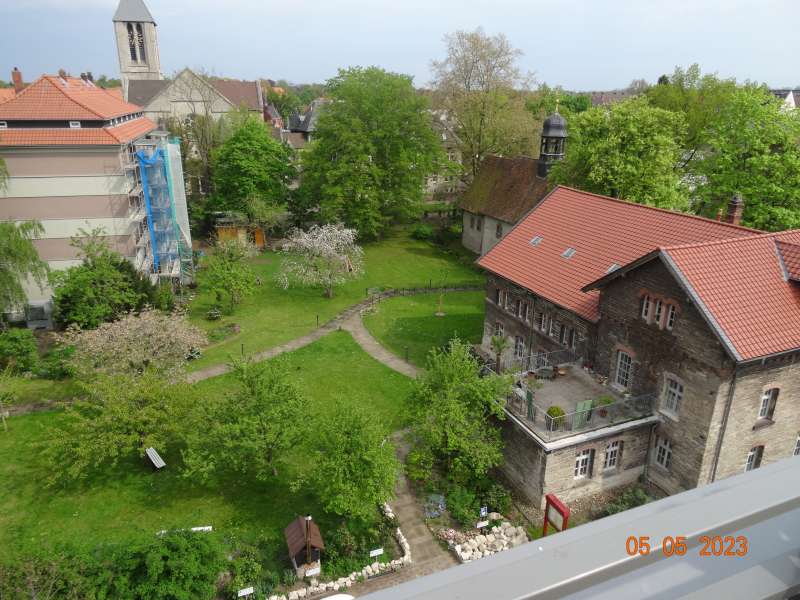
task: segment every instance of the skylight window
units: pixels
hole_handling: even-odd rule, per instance
[[[7,122],[5,121],[0,121],[0,129],[7,129]]]
[[[620,265],[616,263],[614,263],[608,268],[607,273],[611,273],[611,272],[615,271],[620,268]]]
[[[72,128],[81,128],[81,124],[80,121],[69,121],[69,127]]]
[[[536,235],[529,243],[533,246],[537,246],[543,241],[543,237]]]
[[[565,258],[570,258],[575,254],[576,250],[573,247],[569,247],[560,255]]]

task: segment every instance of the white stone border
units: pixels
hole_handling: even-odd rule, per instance
[[[455,554],[461,563],[470,562],[520,545],[529,541],[523,526],[515,526],[503,519],[501,525],[492,527],[487,535],[481,534],[471,537],[462,544],[457,544],[452,540],[448,541],[448,546]],[[501,520],[503,516],[496,513],[491,513],[490,518],[496,515],[498,519],[491,520]]]
[[[311,585],[300,589],[291,591],[286,594],[269,596],[267,600],[298,600],[326,592],[350,588],[355,583],[361,579],[365,580],[378,575],[399,570],[402,566],[412,563],[410,545],[399,527],[395,530],[395,537],[403,552],[403,556],[386,563],[375,562],[366,566],[362,570],[353,572],[349,576],[340,578],[335,581],[319,583],[312,579]],[[384,503],[381,508],[386,517],[393,520],[395,516],[388,503]]]

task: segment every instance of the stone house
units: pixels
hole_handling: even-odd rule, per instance
[[[644,478],[670,495],[800,453],[800,408],[794,400],[800,380],[800,262],[800,231],[766,233],[738,226],[743,203],[737,198],[730,203],[726,221],[715,221],[557,187],[478,263],[488,271],[484,334],[480,350],[493,360],[492,336],[504,336],[509,342],[500,362],[516,373],[517,385],[507,407],[503,433],[506,443],[506,472],[510,479],[536,503],[552,491],[565,501]]]
[[[548,190],[547,175],[553,164],[563,158],[567,136],[566,122],[562,116],[556,113],[544,120],[539,158],[488,156],[484,159],[478,172],[464,194],[460,205],[463,217],[462,244],[468,249],[482,256],[492,249],[520,220],[543,199]]]
[[[425,181],[425,200],[429,202],[437,201],[454,202],[457,197],[462,194],[465,188],[464,180],[458,172],[444,171],[436,173],[432,173]],[[453,125],[448,118],[445,111],[432,111],[432,128],[440,142],[443,150],[449,161],[458,165],[462,165],[461,141],[456,133]]]

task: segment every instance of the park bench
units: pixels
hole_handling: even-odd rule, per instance
[[[146,454],[152,465],[156,470],[158,470],[165,467],[167,465],[154,448],[151,447],[146,449]]]

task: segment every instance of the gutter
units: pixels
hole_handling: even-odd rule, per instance
[[[735,392],[738,373],[738,363],[734,368],[734,374],[729,389],[723,414],[712,463],[711,471],[709,476],[708,483],[711,483],[715,481],[718,464],[725,433],[730,412]]]

